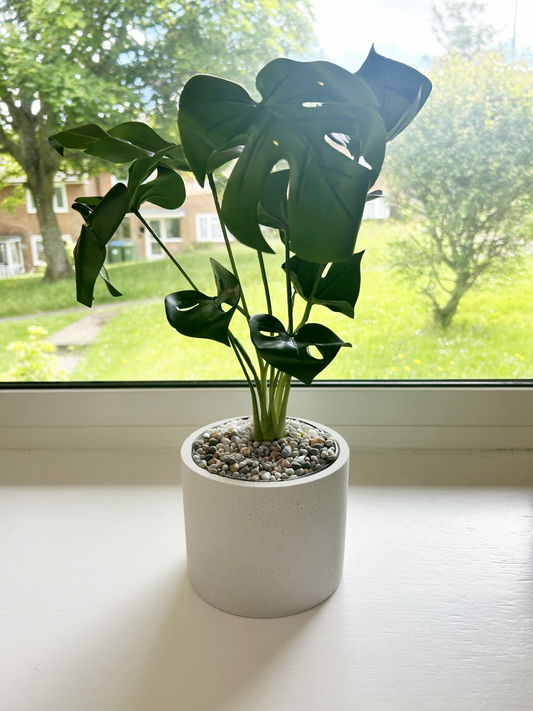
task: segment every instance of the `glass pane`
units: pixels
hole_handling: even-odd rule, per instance
[[[166,239],[180,239],[180,218],[175,218],[173,219],[168,219],[165,221],[166,227]]]
[[[65,208],[65,204],[64,193],[63,188],[59,186],[54,186],[54,198],[55,204],[57,209],[62,210]]]
[[[415,67],[432,78],[434,89],[427,103],[411,125],[388,143],[384,167],[373,190],[382,190],[385,198],[367,202],[356,251],[363,251],[360,294],[351,319],[346,304],[313,305],[309,319],[325,325],[352,347],[343,349],[317,379],[433,380],[526,379],[533,378],[533,189],[533,36],[533,3],[487,0],[485,12],[479,3],[465,2],[463,15],[450,13],[444,0],[435,1],[442,19],[432,12],[433,0],[377,0],[364,6],[351,0],[309,0],[317,22],[310,26],[306,3],[279,3],[280,13],[293,12],[290,24],[281,13],[273,32],[268,3],[259,0],[257,17],[250,17],[247,4],[237,0],[231,7],[231,28],[244,50],[236,52],[229,34],[221,46],[190,68],[190,74],[208,72],[254,86],[256,71],[276,51],[300,59],[326,58],[353,74],[365,60],[373,41],[377,52]],[[128,243],[107,266],[111,282],[125,295],[115,299],[99,278],[95,288],[95,305],[120,304],[89,329],[90,343],[77,351],[66,377],[72,380],[242,379],[242,373],[229,348],[212,340],[183,337],[168,325],[162,304],[166,294],[192,288],[136,218],[125,219],[113,238]],[[83,318],[88,325],[99,311],[70,311],[77,306],[74,282],[42,283],[42,269],[18,277],[8,265],[44,261],[43,241],[31,242],[31,235],[44,234],[36,215],[28,215],[23,201],[10,213],[1,206],[0,279],[0,373],[7,373],[13,362],[8,343],[25,338],[28,314],[43,312],[34,322],[56,332]],[[197,288],[208,296],[217,294],[209,257],[231,268],[209,188],[200,191],[191,174],[183,173],[187,194],[181,219],[152,203],[144,203],[149,225],[161,236]],[[168,88],[163,81],[152,103],[140,106],[141,115],[126,105],[100,122],[104,128],[143,117],[168,140],[174,140],[175,108],[164,114]],[[264,255],[274,314],[288,327],[284,247],[276,230],[265,228],[264,234],[275,253]],[[233,252],[251,313],[265,313],[268,309],[256,253],[233,239]],[[60,231],[71,234],[75,243],[81,220],[71,209],[58,175],[53,197]],[[90,185],[78,185],[78,194],[104,194],[115,181],[105,171]],[[246,320],[237,311],[231,328],[252,353]],[[79,125],[95,120],[90,106],[79,102]],[[294,323],[302,318],[306,305],[298,293],[294,300]],[[196,51],[187,53],[188,38],[183,35],[183,55],[197,57],[197,37],[190,40]],[[331,214],[331,228],[323,240],[335,239],[336,217]],[[109,34],[118,37],[119,20],[110,18]],[[94,54],[110,59],[103,46],[83,59],[90,63]],[[225,22],[226,4],[220,3],[217,22]],[[20,234],[24,235],[19,247],[4,241]],[[131,66],[122,74],[126,83],[135,72]],[[61,349],[54,356],[59,364],[67,362]],[[276,38],[279,27],[288,27],[282,41]],[[66,258],[72,263],[72,245],[66,246]],[[157,42],[158,27],[154,27],[149,41]],[[353,158],[346,144],[343,160]],[[12,88],[20,101],[23,87]],[[120,179],[127,181],[126,174],[119,163]],[[73,338],[66,330],[56,338]],[[164,69],[160,77],[177,75]]]

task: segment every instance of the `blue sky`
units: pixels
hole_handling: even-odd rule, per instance
[[[377,51],[397,60],[416,65],[420,62],[422,56],[436,54],[441,50],[431,30],[433,0],[338,0],[313,0],[317,22],[315,27],[318,38],[327,58],[352,71],[358,69],[373,42]],[[505,42],[510,41],[513,35],[515,0],[487,0],[484,20],[501,30],[500,39]],[[518,0],[516,47],[520,50],[533,47],[533,0]],[[437,0],[437,6],[442,5],[441,1]]]

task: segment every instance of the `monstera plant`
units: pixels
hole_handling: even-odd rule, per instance
[[[178,269],[190,288],[166,296],[165,304],[168,321],[180,334],[217,341],[233,349],[251,391],[255,439],[270,441],[283,436],[292,377],[308,385],[333,360],[341,348],[350,346],[325,325],[308,320],[315,303],[353,319],[360,286],[362,253],[353,253],[366,202],[382,195],[373,189],[384,159],[386,144],[406,128],[423,106],[431,90],[431,82],[415,69],[381,56],[372,50],[356,74],[325,61],[299,62],[281,58],[268,63],[259,73],[255,82],[262,100],[254,100],[241,85],[214,76],[196,75],[187,82],[180,96],[178,123],[181,146],[164,139],[143,122],[126,122],[106,131],[92,124],[66,130],[49,139],[58,152],[73,148],[115,163],[130,163],[127,184],[117,183],[104,197],[78,197],[74,207],[85,220],[74,251],[78,301],[91,307],[95,282],[100,274],[113,296],[122,295],[110,282],[105,267],[106,247],[127,212],[136,215]],[[181,173],[191,171],[201,186],[207,180],[212,191],[230,261],[230,270],[211,258],[215,292],[210,296],[199,290],[187,272],[141,215],[140,206],[146,201],[167,209],[177,209],[187,197]],[[266,313],[250,314],[228,235],[257,252],[258,269],[265,291]],[[262,226],[278,230],[285,254],[286,312],[283,319],[274,315],[264,256],[275,254]],[[245,347],[232,332],[232,320],[241,317],[247,319],[253,351]],[[236,158],[220,204],[213,172]],[[295,320],[295,298],[305,301],[302,318]]]

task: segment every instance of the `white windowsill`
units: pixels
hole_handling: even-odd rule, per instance
[[[344,573],[339,589],[322,604],[306,612],[282,619],[258,620],[235,617],[211,607],[198,597],[188,582],[178,456],[174,450],[141,451],[0,451],[0,558],[2,569],[0,632],[0,698],[7,709],[30,711],[118,711],[208,710],[219,711],[327,711],[452,711],[525,711],[532,708],[531,581],[531,487],[533,453],[359,452],[353,456]]]

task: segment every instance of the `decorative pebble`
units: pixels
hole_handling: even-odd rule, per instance
[[[336,442],[327,433],[298,420],[287,419],[287,435],[271,442],[266,440],[261,442],[253,439],[253,428],[250,419],[239,419],[228,421],[218,430],[209,430],[193,442],[192,457],[196,465],[210,473],[247,481],[284,481],[297,479],[324,469],[337,459],[338,449]]]

